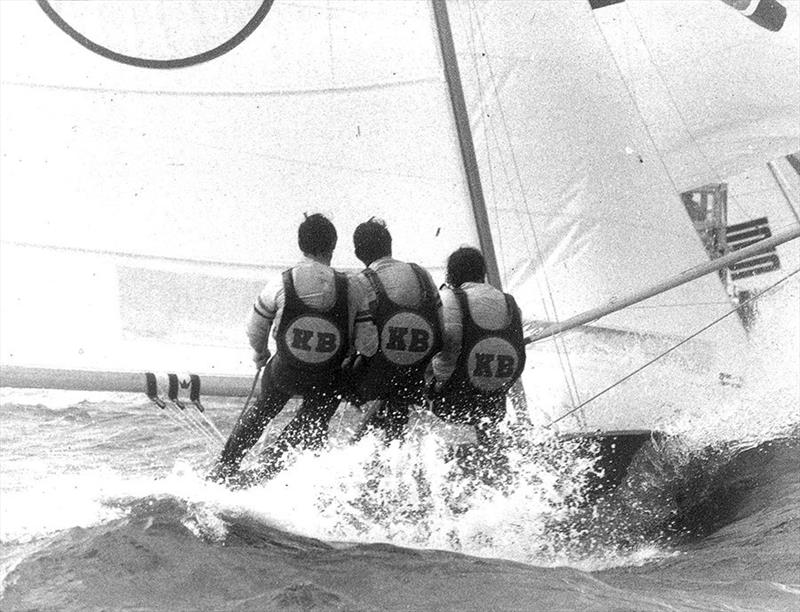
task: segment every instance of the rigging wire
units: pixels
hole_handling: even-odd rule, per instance
[[[497,266],[502,289],[506,285],[510,275],[509,266],[504,248],[504,235],[502,231],[502,208],[498,202],[498,190],[502,185],[499,171],[497,183],[495,177],[497,161],[492,155],[493,144],[500,153],[501,147],[491,120],[492,115],[485,95],[484,78],[477,59],[475,24],[475,5],[470,7],[469,17],[466,21],[462,12],[458,9],[456,13],[461,25],[461,29],[465,34],[469,57],[472,61],[472,67],[477,85],[478,109],[477,116],[480,120],[477,126],[484,126],[481,134],[485,150],[486,162],[485,167],[488,172],[490,192],[483,202],[488,220],[490,200],[493,216],[497,248],[494,254]],[[511,396],[515,414],[520,421],[530,421],[525,395],[519,380],[512,390]],[[500,168],[505,178],[505,186],[509,191],[509,195],[513,194],[513,183],[501,153],[499,154]],[[477,163],[478,148],[474,145],[475,162]],[[519,214],[512,201],[511,211]],[[485,41],[482,56],[487,58]],[[528,247],[529,259],[533,258]],[[476,139],[476,144],[481,141]]]
[[[250,402],[255,392],[255,389],[260,376],[264,367],[263,366],[258,367],[253,380],[250,391],[246,400],[243,407],[243,413],[247,409]]]
[[[217,438],[219,442],[225,443],[226,439],[223,435],[219,429],[209,417],[203,412],[198,410],[199,417],[206,426]]]
[[[776,288],[782,283],[796,274],[800,273],[800,267],[777,281],[766,289],[754,295],[734,308],[722,315],[649,361],[631,372],[611,385],[583,402],[579,405],[550,422],[544,428],[548,428],[562,420],[571,414],[585,406],[643,370],[692,339],[720,322],[737,311],[762,297]]]
[[[179,417],[172,409],[165,406],[160,413],[163,417],[169,420],[186,434],[187,434],[191,437],[195,437],[199,434],[185,422],[183,418]]]
[[[187,413],[185,408],[180,408],[171,401],[167,403],[168,407],[164,409],[169,411],[176,420],[186,425],[187,431],[194,435],[198,435],[202,439],[215,445],[217,441]]]
[[[546,291],[542,291],[539,275],[535,274],[534,279],[541,294],[546,294],[549,299],[549,307],[546,299],[542,300],[546,318],[559,322],[554,296],[546,269],[544,256],[541,248],[523,183],[519,166],[509,134],[508,124],[499,94],[498,79],[492,67],[488,53],[483,53],[502,129],[509,152],[515,177],[510,177],[505,161],[501,154],[500,161],[509,191],[513,194],[512,183],[518,186],[525,214],[515,206],[510,207],[521,226],[526,224],[530,227],[536,252]],[[575,374],[568,354],[561,338],[554,334],[553,341],[573,407],[580,399]],[[470,31],[471,52],[474,68],[478,79],[482,106],[484,103],[483,92],[480,86],[480,71],[476,57],[473,21],[470,17]],[[472,0],[470,14],[475,16],[475,21],[483,49],[487,48],[483,27],[476,5]],[[487,131],[494,139],[499,151],[503,148],[492,120],[486,120]],[[535,260],[527,236],[524,232],[523,238],[529,258]],[[488,109],[483,106],[484,116],[489,117]],[[490,140],[486,137],[487,148]],[[491,156],[488,163],[491,169]]]
[[[490,114],[484,94],[483,83],[476,58],[474,22],[470,17],[468,29],[469,33],[468,40],[470,44],[470,55],[473,60],[473,64],[477,85],[477,92],[479,97],[481,114],[486,118],[486,123],[490,126]],[[483,138],[485,147],[491,198],[493,207],[495,226],[501,228],[500,213],[500,208],[497,201],[497,188],[494,175],[494,165],[491,153],[491,144],[489,138]],[[497,231],[498,250],[503,263],[503,270],[504,276],[503,281],[505,287],[508,274],[503,245],[503,232]],[[506,181],[509,185],[508,176],[503,165],[504,174],[506,174]],[[459,11],[459,16],[463,22],[463,17]]]

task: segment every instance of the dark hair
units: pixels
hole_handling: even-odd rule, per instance
[[[384,222],[380,219],[370,218],[369,220],[358,225],[355,230],[353,236],[353,241],[356,257],[366,265],[370,264],[374,261],[382,257],[388,256],[392,254],[392,238]]]
[[[311,215],[307,215],[305,219],[300,225],[298,229],[298,245],[302,252],[308,254],[317,256],[332,252],[336,246],[337,240],[337,233],[335,228],[331,221],[321,214],[317,213]]]
[[[483,282],[485,278],[486,267],[482,253],[478,249],[471,247],[461,247],[452,253],[449,257],[447,263],[446,282],[452,287],[459,287],[466,282]]]

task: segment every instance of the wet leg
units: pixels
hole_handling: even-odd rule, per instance
[[[246,408],[239,417],[227,441],[219,459],[209,478],[216,480],[225,479],[237,471],[242,460],[246,454],[258,440],[268,424],[283,408],[290,397],[289,394],[273,389],[267,393],[261,395],[256,403]]]
[[[330,390],[325,391],[307,393],[300,408],[292,420],[283,430],[276,441],[263,455],[265,465],[264,470],[266,476],[273,474],[283,468],[283,457],[290,448],[307,449],[317,449],[322,447],[327,441],[329,423],[338,408],[341,399]]]
[[[382,428],[385,433],[385,440],[387,444],[391,441],[401,439],[408,424],[410,415],[409,406],[405,403],[391,400],[387,400],[381,420],[375,425]]]

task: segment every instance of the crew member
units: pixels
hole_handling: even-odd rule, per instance
[[[525,363],[525,353],[520,311],[513,297],[502,292],[485,282],[485,261],[479,250],[469,247],[461,247],[448,258],[446,282],[448,286],[442,289],[444,321],[443,348],[432,360],[432,411],[439,417],[447,421],[475,426],[478,447],[481,455],[493,455],[497,439],[493,432],[506,413],[506,394],[521,374]]]
[[[264,476],[280,468],[283,454],[291,447],[318,448],[326,442],[328,425],[340,401],[337,389],[340,365],[353,348],[366,355],[373,355],[377,347],[377,336],[365,296],[359,284],[349,280],[344,273],[334,271],[330,265],[338,237],[334,225],[322,214],[311,214],[301,223],[298,230],[298,243],[304,257],[297,265],[283,272],[279,284],[267,286],[258,297],[248,323],[247,333],[257,367],[264,367],[260,397],[254,404],[244,409],[233,429],[210,477],[216,480],[226,480],[236,474],[243,457],[256,442],[269,422],[277,416],[291,397],[298,394],[303,396],[301,407],[268,453],[269,465],[264,468]],[[272,359],[268,346],[270,330],[275,340],[276,352]]]
[[[441,301],[435,285],[429,273],[416,264],[402,262],[392,257],[392,239],[389,231],[382,221],[372,218],[356,227],[353,237],[356,257],[367,267],[355,276],[364,288],[377,329],[379,344],[377,352],[360,367],[356,366],[353,373],[356,403],[361,403],[373,400],[382,400],[378,408],[366,425],[382,429],[387,442],[401,437],[409,419],[409,407],[414,404],[420,405],[424,403],[425,380],[424,373],[432,357],[440,347],[442,322]]]

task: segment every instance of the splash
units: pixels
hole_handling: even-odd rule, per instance
[[[695,408],[677,414],[671,424],[671,431],[686,441],[693,440],[696,448],[705,445],[735,441],[744,447],[789,434],[800,422],[800,352],[800,283],[791,280],[782,290],[764,296],[758,301],[759,315],[748,339],[747,350],[727,355],[733,368],[743,373],[740,385],[706,385],[697,389]]]
[[[322,454],[302,453],[294,456],[291,466],[267,484],[244,491],[232,492],[226,511],[235,510],[289,532],[329,541],[360,543],[384,542],[411,548],[445,550],[483,557],[509,559],[542,566],[570,566],[593,569],[643,562],[662,552],[650,541],[624,542],[618,547],[612,538],[587,544],[596,522],[577,522],[585,512],[588,482],[595,469],[596,454],[577,441],[566,441],[541,430],[509,428],[504,432],[501,454],[508,460],[487,464],[474,456],[466,460],[451,450],[447,439],[435,430],[418,427],[405,443],[394,442],[385,447],[379,436],[367,435],[357,444],[329,449]]]

